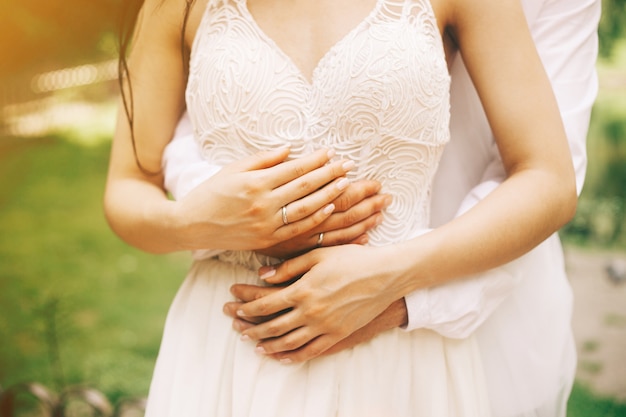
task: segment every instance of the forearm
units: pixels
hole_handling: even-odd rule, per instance
[[[119,237],[127,243],[142,250],[153,253],[165,253],[188,249],[175,239],[177,226],[176,216],[174,214],[174,202],[169,200],[163,190],[148,182],[130,178],[128,179],[121,179],[109,184],[105,195],[105,214],[110,226]]]
[[[473,209],[447,224],[423,236],[397,245],[398,254],[393,273],[392,286],[398,298],[418,289],[440,285],[455,279],[486,271],[512,261],[536,246],[561,227],[574,215],[576,197],[573,181],[569,188],[555,175],[529,170],[512,176]]]

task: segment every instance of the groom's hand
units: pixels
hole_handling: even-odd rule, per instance
[[[253,326],[267,321],[280,315],[280,313],[269,316],[257,317],[247,317],[244,319],[237,316],[236,312],[240,309],[242,305],[248,302],[259,299],[270,294],[280,290],[280,287],[271,287],[241,284],[236,284],[231,287],[231,293],[240,301],[231,302],[227,302],[223,308],[224,313],[233,318],[233,328],[241,333],[243,331]]]
[[[391,304],[390,306],[372,321],[325,351],[321,355],[326,355],[333,354],[368,341],[383,332],[398,327],[406,325],[408,321],[408,316],[406,306],[404,299],[400,299]],[[281,289],[280,287],[264,287],[252,285],[236,284],[231,289],[232,294],[241,301],[225,303],[224,312],[229,316],[233,318],[233,328],[239,332],[241,332],[258,324],[273,319],[276,315],[265,317],[246,317],[245,320],[237,316],[236,312],[243,304],[263,297]]]

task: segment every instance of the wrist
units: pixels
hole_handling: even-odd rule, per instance
[[[390,307],[392,311],[394,328],[396,327],[405,328],[408,324],[408,311],[405,299],[401,298],[393,303]]]
[[[387,260],[384,264],[386,268],[387,278],[386,287],[390,292],[391,299],[395,300],[400,305],[399,301],[402,301],[401,305],[406,313],[406,304],[403,298],[412,292],[427,286],[425,277],[424,276],[427,270],[427,265],[421,260],[424,258],[423,252],[419,247],[419,242],[414,241],[420,237],[413,240],[392,245],[386,247],[390,252],[383,255]],[[389,262],[388,259],[394,259],[394,262]]]
[[[162,221],[163,233],[170,238],[175,251],[182,251],[205,249],[193,244],[199,240],[194,235],[198,234],[201,228],[197,223],[195,223],[192,217],[185,213],[182,203],[175,201],[169,201],[170,204],[163,205],[160,215]]]

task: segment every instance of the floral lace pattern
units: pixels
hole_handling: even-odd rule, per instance
[[[356,166],[348,176],[352,179],[375,179],[383,184],[382,192],[393,194],[393,204],[386,210],[384,223],[370,234],[370,244],[379,245],[406,240],[428,225],[431,182],[444,146],[449,139],[449,77],[441,38],[429,0],[379,0],[369,15],[325,54],[309,82],[289,57],[258,27],[244,0],[212,1],[208,5],[193,46],[186,97],[188,110],[204,156],[211,164],[224,165],[258,151],[290,144],[292,157],[301,157],[320,147],[333,147],[339,156],[356,161]]]

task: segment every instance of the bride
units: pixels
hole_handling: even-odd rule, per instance
[[[148,416],[278,416],[282,415],[347,416],[489,416],[480,358],[473,338],[451,340],[429,331],[390,331],[348,351],[307,361],[365,324],[405,294],[499,265],[519,256],[549,236],[574,214],[576,192],[573,171],[558,110],[517,2],[493,0],[261,1],[199,1],[187,11],[184,46],[191,51],[188,74],[180,61],[180,13],[189,2],[147,0],[139,19],[125,85],[126,115],[121,114],[113,146],[105,202],[107,216],[114,230],[128,242],[149,251],[213,250],[198,256],[170,309],[149,398]],[[417,233],[428,225],[430,184],[449,134],[449,78],[447,65],[457,53],[462,53],[495,133],[508,177],[494,193],[463,216],[421,237]],[[335,217],[339,197],[361,179],[378,181],[393,200],[370,233],[369,244],[323,247],[275,266],[284,241],[324,243],[325,223]],[[226,167],[177,202],[166,200],[160,168],[162,153],[185,106],[207,162]],[[285,312],[279,319],[247,330],[240,339],[221,311],[233,283],[257,284],[259,267],[265,282],[273,285],[302,274],[301,278],[273,296],[242,306],[240,316],[267,316]],[[259,150],[272,150],[262,156],[251,157]],[[342,321],[329,323],[338,313]]]

